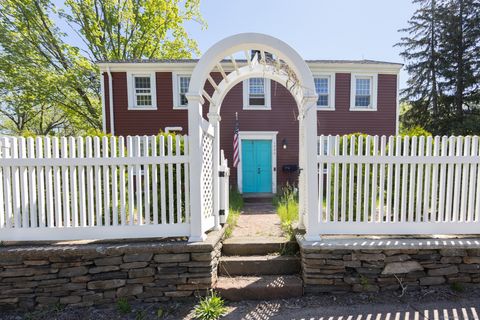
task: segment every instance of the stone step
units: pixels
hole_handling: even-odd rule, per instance
[[[220,257],[218,269],[219,275],[224,276],[239,276],[262,275],[286,275],[299,274],[301,269],[300,258],[295,256],[265,255],[263,256],[224,256]]]
[[[298,250],[298,243],[295,241],[289,241],[283,237],[235,237],[224,240],[222,250],[222,255],[233,256],[265,255],[275,253],[295,254]]]
[[[259,277],[219,277],[215,290],[224,298],[231,301],[252,300],[259,300],[280,299],[296,297],[302,296],[303,292],[303,284],[301,278],[297,276],[263,276]]]

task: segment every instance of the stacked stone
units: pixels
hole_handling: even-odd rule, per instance
[[[115,302],[118,298],[125,297],[147,302],[166,301],[172,299],[192,296],[196,292],[203,294],[216,283],[217,275],[217,266],[221,248],[220,236],[218,236],[212,241],[200,244],[189,244],[185,242],[135,243],[136,244],[121,243],[114,245],[79,245],[59,248],[52,246],[32,247],[0,248],[0,309],[11,308],[21,308],[28,309],[56,304],[79,306],[88,306]]]
[[[305,292],[310,293],[333,292],[375,292],[400,289],[404,285],[410,289],[426,286],[480,283],[480,249],[377,249],[357,250],[345,249],[327,250],[319,248],[301,248],[302,263]]]

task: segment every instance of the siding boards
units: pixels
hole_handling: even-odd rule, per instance
[[[287,89],[272,80],[271,87],[271,98],[272,110],[242,110],[243,104],[242,83],[238,84],[228,93],[223,102],[221,112],[221,146],[229,163],[233,164],[233,133],[235,122],[235,112],[238,112],[240,131],[278,131],[277,140],[277,186],[284,185],[287,181],[296,182],[297,174],[287,174],[282,172],[282,166],[286,164],[298,164],[298,111],[295,101]],[[372,135],[390,135],[395,134],[396,117],[397,75],[390,75],[378,74],[378,90],[377,105],[378,111],[372,112],[350,111],[350,73],[336,73],[335,96],[336,107],[335,111],[318,111],[318,134],[346,134],[356,132],[360,132]],[[156,72],[157,110],[128,110],[127,83],[126,72],[112,72],[114,94],[115,130],[115,135],[150,135],[155,134],[169,126],[182,126],[184,135],[188,133],[188,110],[173,110],[172,76],[170,72]],[[104,73],[105,89],[105,103],[107,132],[110,128],[108,89],[108,76]],[[232,185],[237,185],[237,173],[235,168],[231,168],[231,175],[230,180]],[[204,118],[207,118],[209,105],[207,100],[203,109]],[[221,75],[217,72],[211,74],[217,83],[222,79]],[[211,96],[213,88],[207,81],[205,89]],[[287,149],[282,148],[283,139],[287,139]]]
[[[340,135],[359,132],[371,135],[394,135],[396,132],[396,105],[397,75],[378,74],[377,105],[377,111],[350,111],[350,85],[351,75],[348,73],[337,73],[335,77],[336,78],[335,101],[336,106],[335,111],[318,111],[318,135],[325,134]]]

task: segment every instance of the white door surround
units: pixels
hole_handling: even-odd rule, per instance
[[[191,159],[190,170],[190,205],[193,211],[197,210],[199,214],[192,214],[190,241],[200,241],[206,238],[205,232],[210,228],[205,221],[205,216],[212,212],[215,219],[215,227],[219,227],[219,191],[220,127],[220,112],[223,100],[229,91],[237,84],[250,78],[261,77],[276,81],[288,89],[297,103],[299,127],[299,163],[301,170],[299,180],[299,224],[306,227],[307,232],[305,236],[307,240],[319,239],[319,235],[309,232],[308,224],[315,225],[314,216],[307,213],[318,211],[318,183],[317,156],[315,152],[307,152],[307,150],[317,150],[317,118],[316,105],[318,96],[315,90],[314,80],[310,69],[303,58],[289,45],[278,39],[264,34],[254,33],[243,33],[228,37],[216,43],[203,55],[194,68],[187,95],[188,107],[189,145]],[[205,151],[205,138],[208,134],[213,139],[212,158]],[[220,62],[226,59],[230,60],[234,70],[227,75]],[[203,119],[203,106],[207,99],[209,103],[208,121]],[[213,72],[219,72],[223,79],[218,83],[209,75]],[[204,88],[207,82],[215,89],[211,96]],[[244,54],[245,60],[236,60],[238,56]],[[213,210],[205,209],[205,205],[213,205]],[[251,52],[257,52],[252,59]],[[210,179],[212,183],[204,184]]]
[[[272,146],[271,150],[272,154],[272,193],[276,194],[277,190],[277,169],[276,171],[277,163],[277,137],[278,131],[239,131],[239,152],[240,160],[237,169],[237,186],[240,193],[243,193],[243,170],[242,163],[242,140],[272,140]]]

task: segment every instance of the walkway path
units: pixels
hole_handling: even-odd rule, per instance
[[[281,229],[281,223],[276,211],[276,209],[271,203],[267,202],[254,203],[246,202],[242,214],[239,216],[237,224],[232,233],[232,238],[239,237],[283,237],[283,233]]]

